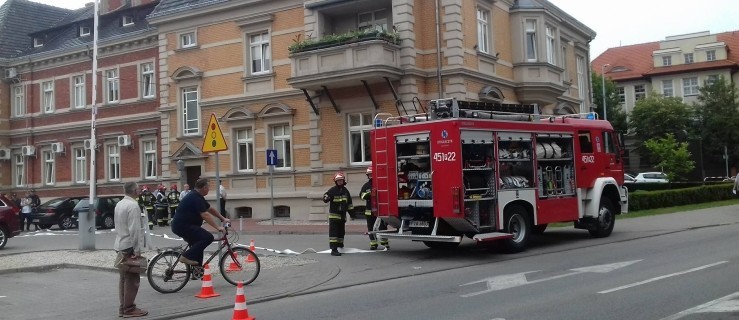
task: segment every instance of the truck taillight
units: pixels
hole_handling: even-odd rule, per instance
[[[377,194],[377,190],[374,188],[372,188],[371,191],[371,197],[370,204],[371,208],[370,208],[372,213],[376,216],[378,213],[378,207],[377,202],[378,204]]]
[[[460,187],[452,187],[452,205],[453,213],[457,214],[461,213],[461,196]]]

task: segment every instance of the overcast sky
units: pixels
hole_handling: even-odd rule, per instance
[[[591,59],[594,59],[609,47],[642,43],[662,40],[667,36],[706,31],[716,33],[739,30],[739,20],[731,16],[739,13],[739,0],[702,0],[705,2],[690,2],[670,0],[549,0],[553,3],[595,31],[598,35],[591,43]],[[72,9],[80,8],[92,0],[32,0],[34,1]]]

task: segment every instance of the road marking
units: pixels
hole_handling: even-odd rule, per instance
[[[724,312],[726,313],[731,312],[735,312],[739,311],[739,300],[733,300],[734,298],[739,297],[739,292],[737,292],[726,296],[703,304],[683,311],[660,320],[674,320],[679,319],[691,314],[700,313],[710,313],[714,312],[719,313]]]
[[[705,269],[722,264],[729,262],[727,260],[718,262],[687,270],[671,274],[661,276],[634,283],[615,288],[603,291],[597,292],[602,294],[611,293],[617,291],[634,287],[644,284],[649,283],[660,280],[675,276],[681,275]]]
[[[528,281],[526,274],[541,271],[531,271],[513,274],[491,277],[483,279],[460,285],[464,286],[481,283],[486,283],[487,289],[480,291],[462,295],[463,298],[471,297],[495,291],[498,291],[515,287],[563,278],[583,273],[607,273],[633,264],[643,260],[634,260],[630,261],[622,262],[571,269],[572,272],[546,278]]]
[[[0,296],[0,298],[6,298],[8,296]]]

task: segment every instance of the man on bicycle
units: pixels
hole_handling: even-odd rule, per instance
[[[187,197],[181,199],[176,211],[171,227],[173,233],[183,238],[190,246],[189,250],[183,253],[178,261],[195,266],[202,264],[204,251],[214,240],[214,236],[202,227],[203,220],[220,232],[225,232],[225,229],[217,224],[214,219],[215,216],[223,222],[231,222],[226,218],[214,209],[210,205],[204,198],[209,192],[209,180],[202,178],[196,181],[194,191]]]

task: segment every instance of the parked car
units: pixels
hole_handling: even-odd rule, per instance
[[[8,239],[13,237],[21,233],[20,222],[20,209],[14,202],[7,198],[0,195],[0,249],[4,248],[8,241]]]
[[[124,197],[120,195],[113,196],[101,196],[97,197],[93,204],[93,208],[95,209],[95,220],[96,226],[105,229],[110,229],[115,227],[114,222],[114,211],[116,204]],[[85,197],[79,201],[73,210],[74,212],[73,217],[76,225],[78,222],[78,218],[80,212],[89,210],[89,197]]]
[[[624,183],[634,183],[636,181],[634,176],[633,176],[629,174],[624,174]]]
[[[735,198],[739,198],[739,173],[735,178],[734,184],[732,192],[733,192]]]
[[[658,172],[642,172],[644,173],[639,173],[635,178],[635,183],[668,183],[669,181],[667,177],[664,173]]]
[[[58,224],[61,230],[69,229],[74,227],[73,214],[73,209],[84,196],[78,196],[76,197],[62,197],[53,199],[41,204],[35,211],[31,213],[32,222],[38,224],[39,228],[46,229],[56,224]]]

